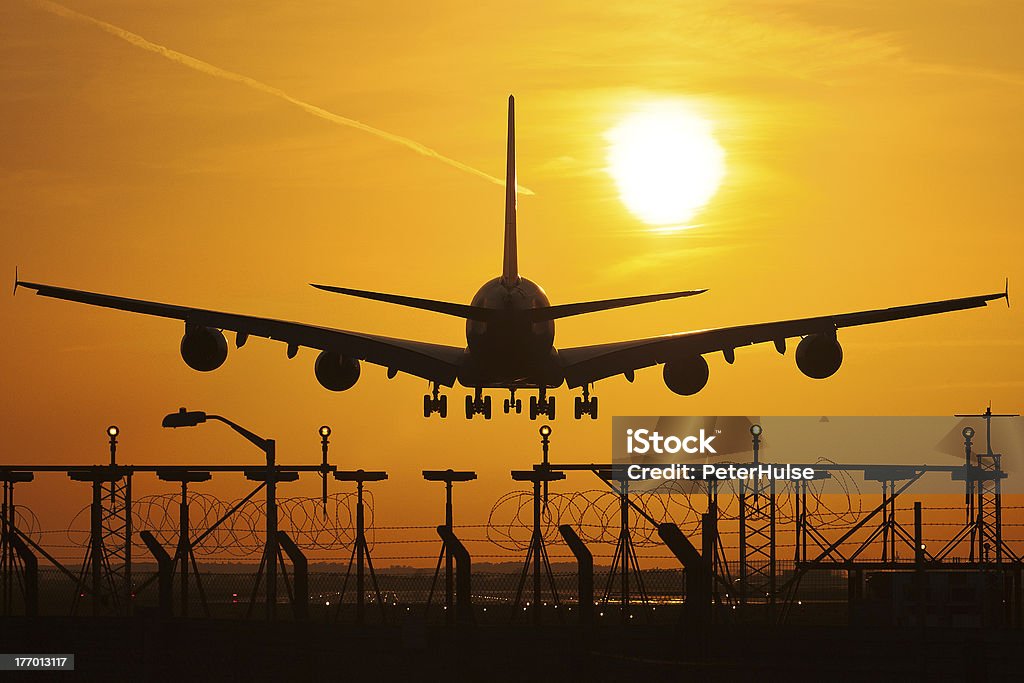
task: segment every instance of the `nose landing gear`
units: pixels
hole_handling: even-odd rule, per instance
[[[445,418],[447,414],[447,396],[439,396],[439,386],[435,383],[432,384],[432,394],[424,395],[423,400],[424,417],[429,418],[434,412],[439,413],[441,418]]]
[[[472,419],[474,415],[479,414],[483,415],[485,419],[491,419],[492,411],[491,396],[483,396],[481,388],[476,388],[473,396],[467,395],[465,401],[466,419]]]
[[[555,420],[555,396],[547,397],[545,387],[541,387],[539,391],[539,396],[531,396],[529,412],[531,420],[536,420],[539,415],[545,415],[550,420]]]
[[[510,389],[510,397],[504,400],[503,407],[504,413],[509,414],[513,409],[518,415],[522,410],[522,399],[515,399],[515,389]]]
[[[596,419],[598,415],[598,400],[596,396],[592,397],[590,395],[588,386],[583,386],[583,393],[581,397],[576,397],[574,403],[574,413],[575,419],[579,420],[585,415],[589,415],[591,419]]]

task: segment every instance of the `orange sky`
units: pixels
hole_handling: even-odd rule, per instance
[[[688,329],[862,309],[994,291],[1021,284],[1024,55],[1016,30],[1024,21],[1024,8],[1008,3],[914,2],[868,5],[833,2],[654,2],[602,8],[590,3],[323,3],[67,0],[72,8],[224,69],[248,76],[328,110],[414,140],[494,176],[503,172],[505,96],[517,94],[519,181],[537,193],[519,200],[520,268],[557,303],[708,286],[705,296],[559,321],[556,344],[567,346]],[[33,3],[7,2],[0,12],[0,273],[91,290],[454,344],[465,342],[457,319],[325,294],[305,286],[312,281],[462,301],[500,270],[502,188],[377,137],[318,119],[272,96],[177,65],[88,25],[46,13]],[[318,387],[310,349],[288,362],[283,345],[255,339],[209,376],[192,372],[178,358],[179,324],[22,295],[0,299],[3,461],[102,462],[108,422],[122,426],[122,458],[137,462],[253,461],[258,453],[218,425],[166,433],[158,420],[180,405],[222,413],[278,439],[281,462],[318,460],[317,425],[334,425],[333,456],[347,466],[388,468],[394,480],[378,488],[378,519],[433,524],[441,493],[418,478],[422,467],[475,468],[482,478],[463,499],[463,518],[481,520],[497,496],[512,488],[507,470],[534,462],[537,424],[499,414],[491,422],[421,418],[424,381],[365,366],[360,384],[340,396]],[[847,361],[830,381],[809,380],[770,347],[740,350],[734,367],[712,356],[710,385],[695,398],[673,396],[655,369],[598,383],[603,418],[596,423],[571,421],[571,394],[561,390],[553,453],[558,461],[606,458],[612,414],[942,414],[985,407],[1018,411],[1023,378],[1020,311],[998,304],[989,308],[841,333]],[[658,235],[625,210],[605,167],[605,132],[643,102],[688,101],[710,118],[728,159],[724,185],[686,232]],[[85,492],[50,478],[18,495],[57,527],[86,501]],[[205,489],[237,496],[245,487],[225,478]],[[315,496],[318,482],[294,484],[294,492]],[[448,396],[458,409],[465,391],[456,388]]]

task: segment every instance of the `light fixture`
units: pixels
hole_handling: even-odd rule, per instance
[[[319,434],[324,438],[328,438],[331,434],[331,429],[328,425],[324,425],[319,428]]]
[[[962,433],[963,437],[968,440],[972,439],[975,434],[975,430],[972,427],[968,426],[963,428]]]
[[[540,427],[539,432],[541,436],[546,438],[551,434],[552,430],[549,425],[544,425]]]
[[[119,428],[115,425],[110,425],[106,431],[108,435],[112,438],[116,438],[119,434]]]
[[[750,428],[750,432],[753,436],[757,437],[761,435],[763,430],[760,424],[754,423]]]

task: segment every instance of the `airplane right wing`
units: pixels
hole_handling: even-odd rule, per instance
[[[721,350],[731,364],[735,348],[772,341],[780,352],[784,352],[786,339],[814,335],[834,335],[838,328],[885,322],[985,306],[990,300],[1007,299],[1009,292],[1005,292],[852,313],[684,332],[643,339],[563,349],[559,353],[566,382],[570,388],[582,386],[601,379],[619,374],[630,374],[635,370],[685,357],[694,357]]]
[[[249,336],[267,338],[288,343],[290,356],[301,346],[340,353],[354,358],[433,381],[443,386],[453,386],[464,352],[462,348],[360,333],[267,318],[221,312],[108,295],[41,284],[18,281],[15,286],[34,290],[38,295],[97,306],[184,321],[187,329],[192,326],[237,332],[236,345],[241,346]]]

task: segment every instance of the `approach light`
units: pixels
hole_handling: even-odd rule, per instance
[[[119,434],[119,428],[115,425],[111,425],[106,430],[107,434],[112,438],[116,438]]]
[[[540,426],[539,432],[541,436],[546,438],[550,435],[552,431],[551,427],[547,425]]]
[[[962,433],[963,437],[968,440],[972,439],[975,434],[975,430],[972,427],[968,426],[962,429]]]
[[[324,425],[319,428],[319,434],[324,438],[328,438],[331,434],[331,429],[328,425]]]
[[[750,428],[750,432],[753,436],[757,437],[761,435],[763,430],[760,424],[754,423]]]

